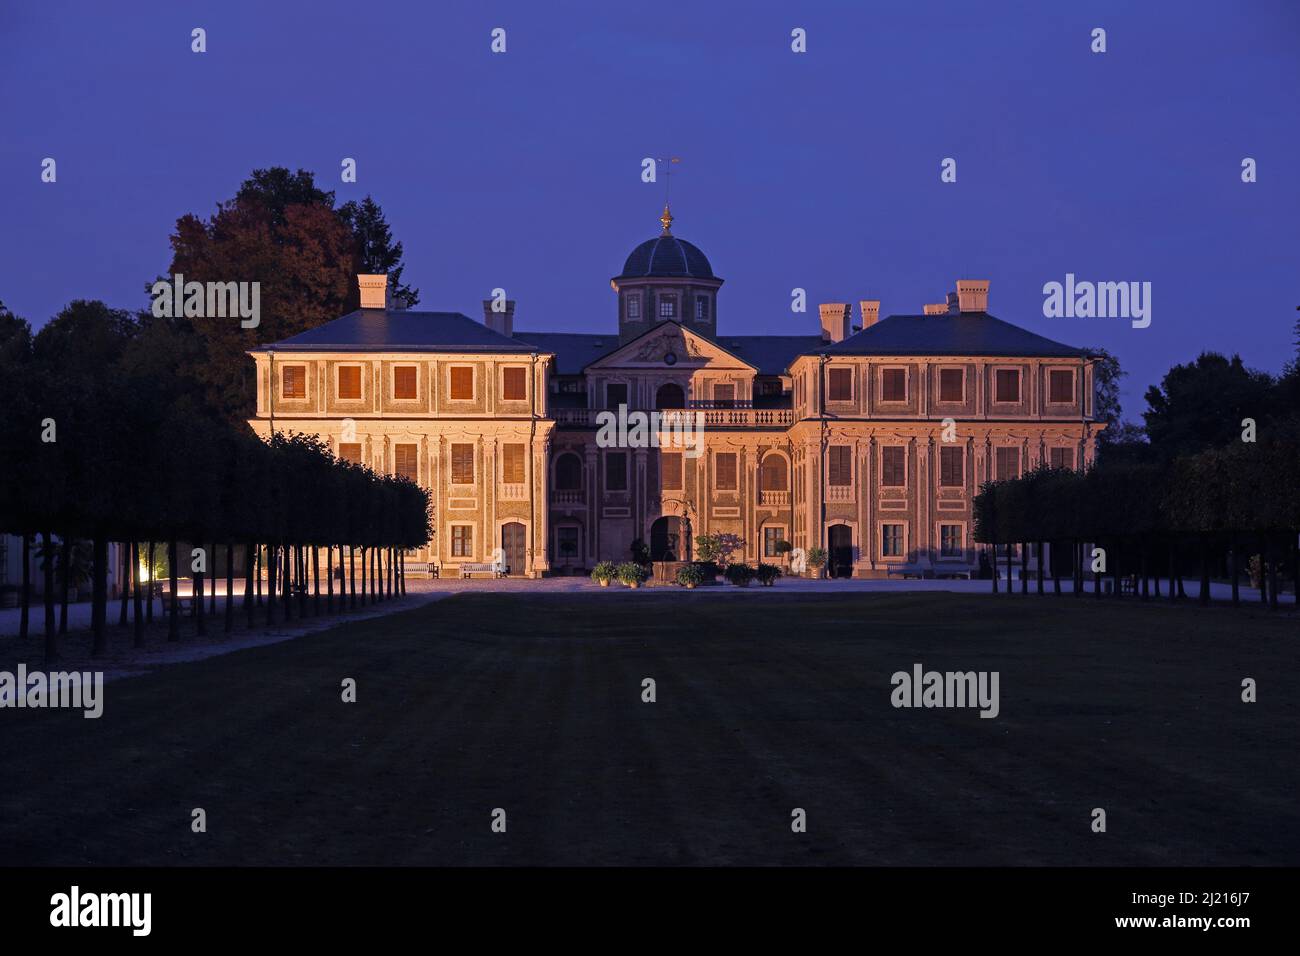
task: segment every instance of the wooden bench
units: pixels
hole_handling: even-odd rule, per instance
[[[886,573],[888,578],[894,577],[923,579],[925,576],[924,570],[914,565],[891,565],[887,566]]]
[[[440,576],[440,568],[438,564],[434,562],[429,562],[426,566],[426,573],[430,579],[438,579]]]
[[[499,566],[493,563],[474,563],[460,565],[461,579],[470,579],[474,573],[485,573],[490,574],[495,578],[502,578],[507,576],[509,572],[508,566]]]

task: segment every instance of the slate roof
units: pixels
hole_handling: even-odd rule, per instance
[[[670,277],[715,278],[709,261],[700,249],[691,243],[670,235],[656,237],[638,245],[627,258],[621,274],[617,279],[652,277]]]
[[[276,351],[456,351],[529,352],[539,351],[536,346],[518,339],[505,337],[463,314],[454,312],[391,311],[376,309],[361,309],[281,341],[262,346],[257,350]]]
[[[957,355],[1023,357],[1083,357],[1089,354],[1087,350],[1075,348],[1046,338],[985,313],[967,313],[931,315],[892,315],[838,343],[812,347],[802,354],[853,355]]]
[[[563,375],[579,375],[588,364],[616,350],[619,346],[619,338],[616,331],[609,334],[542,332],[515,330],[515,340],[526,342],[536,347],[539,352],[556,354],[556,373]]]

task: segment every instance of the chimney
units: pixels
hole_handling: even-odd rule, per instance
[[[947,302],[941,303],[925,304],[923,307],[923,315],[936,315],[947,314],[949,310]]]
[[[516,300],[506,300],[504,304],[504,311],[494,311],[493,306],[497,300],[483,300],[484,316],[484,323],[490,329],[506,337],[513,337],[513,318],[516,304]]]
[[[958,280],[956,283],[959,312],[986,312],[988,307],[988,296],[989,284],[988,280]]]
[[[370,275],[359,274],[357,278],[360,291],[360,309],[385,309],[387,305],[387,290],[388,278],[386,274]]]
[[[848,336],[850,325],[851,305],[846,303],[825,303],[819,305],[823,340],[832,343],[840,342]]]
[[[862,329],[871,328],[879,319],[880,300],[860,300],[860,307],[862,319]]]

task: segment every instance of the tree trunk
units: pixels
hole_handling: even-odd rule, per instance
[[[139,542],[134,540],[130,544],[129,558],[133,571],[134,584],[133,591],[134,597],[133,620],[133,640],[134,646],[139,648],[144,646],[143,596],[141,588],[140,557]]]
[[[1028,577],[1029,547],[1027,542],[1021,542],[1020,547],[1020,565],[1021,575],[1020,582],[1022,595],[1027,595],[1029,586]]]
[[[209,589],[210,596],[209,601],[209,612],[214,618],[216,613],[217,585],[217,570],[218,544],[215,540],[212,544],[210,553],[212,566],[209,573],[210,584]]]
[[[256,543],[250,541],[246,544],[245,563],[245,582],[244,605],[247,627],[251,629],[255,623],[255,613],[256,601],[255,592],[256,586],[254,577],[256,558],[258,547]]]
[[[1149,581],[1149,572],[1147,554],[1147,544],[1144,538],[1139,544],[1139,571],[1141,578],[1141,600],[1146,601],[1150,598]]]
[[[1006,587],[1006,592],[1009,596],[1013,594],[1012,557],[1012,552],[1010,544],[1007,545],[1006,566],[1006,572],[1007,576]]]
[[[1178,570],[1176,541],[1171,539],[1168,546],[1169,572],[1169,599],[1172,603],[1177,600],[1177,586]]]
[[[327,592],[326,607],[327,613],[334,614],[334,587],[333,564],[333,556],[334,546],[329,544],[326,548],[326,578]]]
[[[1201,605],[1208,605],[1210,601],[1209,546],[1202,534],[1200,541],[1200,591],[1197,599]]]
[[[31,553],[31,535],[25,531],[22,535],[22,548],[21,552],[22,570],[20,625],[19,634],[20,640],[25,640],[29,637],[30,623],[30,607],[32,594],[30,569]]]
[[[1036,577],[1036,591],[1039,596],[1044,595],[1044,569],[1043,565],[1044,551],[1044,546],[1041,540],[1036,543],[1036,558],[1037,562]]]
[[[291,550],[288,545],[282,545],[282,552],[279,558],[281,569],[281,598],[284,622],[289,622],[292,618],[292,573]]]
[[[55,609],[56,598],[54,569],[55,565],[51,532],[45,531],[42,534],[42,567],[44,622],[47,643],[57,632]]]
[[[130,591],[130,571],[125,571],[119,584],[121,592],[120,603],[120,610],[118,626],[125,627],[128,622],[128,606]],[[122,566],[126,566],[125,560]]]
[[[992,572],[991,574],[992,594],[999,594],[999,581],[998,562],[996,550],[998,544],[994,541],[991,548],[991,564]]]
[[[194,571],[192,589],[192,615],[196,623],[196,633],[200,636],[205,636],[207,631],[206,622],[205,602],[206,596],[205,583],[206,566],[210,556],[215,566],[215,555],[208,555],[205,548],[203,570]]]
[[[348,547],[348,558],[349,578],[348,585],[349,589],[348,606],[348,610],[355,610],[356,606],[356,579],[355,556],[355,549],[351,546]]]
[[[1267,548],[1267,563],[1269,583],[1269,605],[1272,610],[1277,610],[1279,606],[1279,573],[1276,546],[1275,548],[1276,538],[1275,534],[1269,534]]]
[[[68,609],[70,593],[71,543],[71,536],[65,533],[61,540],[60,567],[60,579],[61,601],[58,631],[60,635],[66,635],[68,628]]]
[[[319,546],[313,545],[311,552],[312,573],[313,581],[313,616],[319,616],[321,612],[321,604],[319,556]]]
[[[179,623],[178,578],[177,574],[178,552],[177,543],[174,539],[168,542],[169,588],[169,605],[168,642],[174,642],[179,640]]]
[[[101,532],[93,536],[93,576],[92,629],[93,635],[92,656],[99,657],[106,651],[107,576],[108,542]]]
[[[276,572],[276,548],[268,542],[265,549],[265,558],[267,578],[266,583],[266,622],[268,626],[272,626],[276,623],[275,618]]]
[[[149,541],[147,549],[147,574],[148,600],[146,606],[146,623],[152,624],[153,618],[155,582],[154,575],[155,549],[155,542]]]
[[[229,634],[233,631],[234,601],[233,586],[234,574],[233,569],[234,543],[228,541],[226,547],[226,565],[224,629],[224,633]]]
[[[1240,606],[1240,575],[1239,542],[1234,534],[1231,544],[1230,559],[1232,583],[1232,602],[1234,606]]]
[[[1093,591],[1095,599],[1100,599],[1103,591],[1102,580],[1103,572],[1100,570],[1094,570],[1093,575],[1094,591]]]
[[[399,553],[399,561],[401,592],[404,597],[406,593],[405,562],[405,552]],[[1300,581],[1300,569],[1298,569],[1297,580]],[[1300,591],[1300,587],[1296,590]]]
[[[254,563],[254,593],[256,607],[261,607],[263,603],[263,595],[262,576],[264,568],[263,565],[263,556],[262,546],[258,543],[256,550],[251,559]]]

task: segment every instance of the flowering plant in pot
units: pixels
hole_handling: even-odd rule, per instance
[[[702,568],[698,564],[692,563],[684,565],[677,570],[676,577],[676,583],[689,589],[693,589],[704,581],[704,573]]]
[[[630,588],[637,589],[647,576],[647,570],[643,565],[629,561],[618,565],[616,575],[619,581]]]
[[[618,570],[617,566],[611,561],[600,561],[593,569],[590,575],[591,579],[603,587],[607,587],[612,580],[617,576]]]

